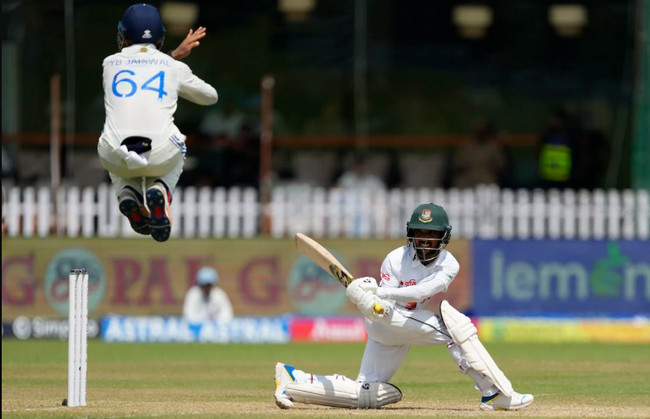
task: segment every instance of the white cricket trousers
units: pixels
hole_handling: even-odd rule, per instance
[[[98,155],[103,166],[108,171],[117,195],[126,185],[131,187],[143,194],[157,179],[162,180],[170,190],[174,190],[183,170],[184,160],[183,149],[186,137],[182,134],[176,132],[177,143],[167,140],[160,142],[153,142],[152,150],[141,154],[149,161],[146,166],[134,170],[128,167],[122,154],[116,151],[120,145],[102,135],[98,143]]]
[[[426,310],[417,310],[410,311],[396,306],[387,316],[376,321],[366,320],[366,327],[368,338],[361,364],[360,371],[356,381],[367,382],[388,382],[397,371],[403,362],[412,345],[445,345],[453,341],[439,316],[433,312]]]

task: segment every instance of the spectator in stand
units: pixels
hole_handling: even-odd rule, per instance
[[[13,147],[8,146],[3,143],[2,146],[2,175],[3,181],[8,178],[12,182],[17,182],[18,178],[17,170],[15,162],[14,153],[12,149]]]
[[[604,188],[606,184],[606,177],[608,173],[609,161],[611,154],[611,149],[607,138],[601,130],[593,129],[581,129],[578,136],[577,149],[574,166],[575,181],[573,186],[577,189],[583,189],[593,190],[597,188]]]
[[[337,181],[337,185],[342,188],[347,190],[354,189],[367,189],[372,190],[385,189],[385,184],[380,177],[369,172],[367,164],[367,156],[361,152],[356,152],[352,157],[351,167],[347,170],[343,172]]]
[[[502,178],[506,168],[507,156],[503,147],[496,138],[493,124],[485,119],[476,123],[473,134],[462,144],[458,147],[453,156],[452,165],[452,186],[458,188],[470,188],[482,184],[495,184],[501,186]]]
[[[200,134],[196,136],[191,148],[188,148],[185,167],[181,184],[184,186],[193,186],[198,188],[206,186],[211,187],[225,186],[227,184],[225,148],[217,143],[212,137],[204,134]]]
[[[345,134],[348,130],[343,117],[343,112],[340,100],[336,99],[333,99],[324,103],[316,116],[308,120],[304,123],[303,130],[303,134],[334,135],[338,135]]]
[[[255,121],[249,121],[245,113],[236,108],[235,101],[230,98],[222,108],[209,111],[205,116],[201,124],[201,131],[202,137],[211,139],[211,146],[220,163],[218,185],[228,187],[236,186],[241,187],[251,186],[257,188],[259,181],[259,135],[254,128]],[[209,163],[208,157],[204,155],[200,159]]]
[[[257,188],[259,184],[260,156],[260,136],[254,132],[251,123],[244,123],[237,134],[233,139],[225,155],[226,173],[228,186],[249,187],[249,186]]]
[[[577,148],[577,137],[570,125],[569,116],[566,111],[562,109],[558,109],[550,115],[547,128],[540,137],[537,150],[538,164],[538,186],[544,189],[556,188],[561,189],[573,187],[576,173],[575,167]]]
[[[231,97],[221,106],[212,107],[205,113],[200,125],[200,133],[214,137],[223,137],[227,141],[232,139],[237,136],[240,131],[242,126],[245,122],[246,117],[244,113],[237,109],[237,105]]]
[[[219,281],[219,276],[217,272],[214,268],[206,266],[200,269],[197,274],[196,279],[197,285],[192,286],[188,291],[184,299],[183,316],[187,321],[195,323],[206,321],[215,320],[224,322],[232,320],[233,316],[233,309],[230,301],[224,290],[217,285]]]

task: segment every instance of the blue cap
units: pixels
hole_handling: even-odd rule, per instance
[[[203,267],[198,271],[196,279],[198,284],[201,285],[210,284],[215,285],[219,280],[219,276],[217,272],[214,268],[208,267]]]
[[[154,44],[163,39],[166,31],[159,12],[154,6],[144,3],[140,3],[132,6],[127,9],[122,19],[118,24],[118,30],[126,37],[130,38],[135,44],[144,43],[150,43]]]

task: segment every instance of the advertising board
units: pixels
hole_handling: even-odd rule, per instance
[[[510,240],[474,240],[473,245],[473,266],[474,314],[482,316],[562,315],[567,316],[625,316],[650,315],[650,242],[644,241]]]
[[[345,290],[337,281],[311,261],[297,252],[293,239],[175,239],[162,244],[140,239],[32,239],[10,238],[2,241],[2,318],[10,320],[20,316],[53,318],[67,316],[69,269],[86,268],[89,273],[89,313],[97,317],[110,313],[141,316],[180,316],[185,292],[194,282],[196,273],[204,264],[216,267],[220,277],[219,284],[231,299],[235,316],[274,316],[292,313],[312,316],[338,314],[359,315],[358,310],[345,299]],[[322,239],[322,244],[338,257],[354,275],[379,277],[379,269],[384,258],[389,251],[403,244],[405,240],[364,240]],[[461,263],[461,272],[446,295],[461,309],[470,306],[468,242],[455,239],[449,247]]]

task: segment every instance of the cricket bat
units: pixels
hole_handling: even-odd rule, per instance
[[[295,239],[297,250],[309,258],[341,283],[346,288],[355,279],[350,273],[330,252],[317,242],[309,237],[301,233],[296,233]],[[374,306],[374,311],[379,314],[384,313],[384,308],[378,303]]]

